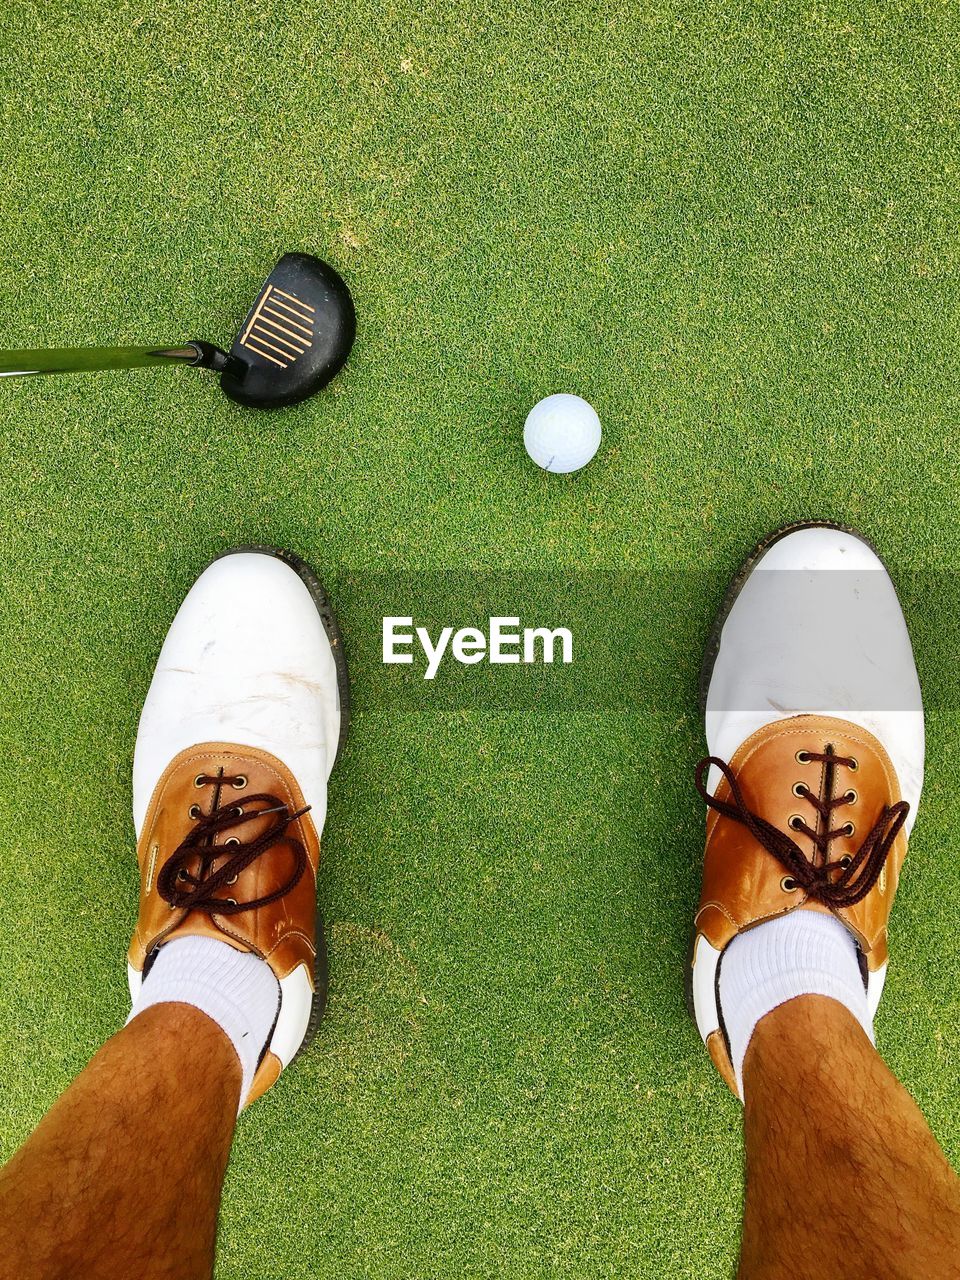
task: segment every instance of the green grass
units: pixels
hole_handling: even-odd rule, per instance
[[[235,10],[169,3],[31,2],[0,14],[4,215],[0,229],[0,346],[229,337],[256,284],[282,250],[304,247],[334,261],[356,292],[361,334],[348,370],[314,403],[269,419],[235,408],[199,377],[141,372],[3,384],[0,639],[0,1158],[8,1155],[126,1012],[123,955],[136,911],[128,780],[137,715],[167,623],[194,576],[225,545],[257,539],[290,546],[314,563],[338,604],[354,664],[355,728],[332,788],[323,879],[334,983],[328,1018],[313,1049],[240,1124],[222,1212],[220,1278],[728,1276],[735,1256],[741,1191],[739,1109],[715,1078],[682,1005],[681,962],[697,885],[703,818],[690,775],[701,746],[695,687],[701,646],[727,578],[756,539],[778,523],[814,514],[862,525],[901,576],[930,713],[928,787],[895,917],[894,959],[878,1039],[953,1159],[960,1158],[957,813],[957,555],[960,82],[957,9],[942,3],[726,4],[359,0],[316,8],[275,0]],[[397,570],[494,573],[536,595],[549,570],[577,584],[610,570],[636,591],[604,620],[639,693],[626,707],[593,686],[512,706],[485,667],[457,698],[408,687],[391,698],[375,656],[380,608]],[[522,416],[538,396],[566,388],[590,398],[605,424],[602,454],[574,479],[541,476],[521,451]]]

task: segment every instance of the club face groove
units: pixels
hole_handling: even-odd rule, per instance
[[[243,330],[239,341],[241,346],[261,356],[283,370],[313,346],[313,317],[316,313],[314,308],[300,299],[268,282],[265,286]]]
[[[230,365],[220,378],[224,393],[239,403],[259,408],[276,408],[300,402],[325,385],[339,371],[350,352],[355,334],[355,313],[349,290],[334,268],[309,254],[292,253],[282,257],[268,278],[242,324],[230,352]]]

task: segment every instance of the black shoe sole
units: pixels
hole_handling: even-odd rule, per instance
[[[305,584],[316,606],[331,647],[336,667],[341,718],[340,732],[332,771],[340,757],[348,733],[350,721],[350,681],[342,634],[329,600],[317,576],[309,564],[292,552],[264,544],[245,544],[230,548],[214,558],[213,563],[232,554],[254,553],[270,555],[284,562],[294,570]],[[327,1001],[328,987],[328,958],[325,926],[318,903],[316,918],[316,953],[314,965],[314,993],[309,1021],[303,1042],[291,1061],[291,1065],[311,1044],[317,1033]]]

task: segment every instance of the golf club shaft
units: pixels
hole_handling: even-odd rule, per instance
[[[0,377],[132,368],[176,363],[218,369],[223,368],[227,359],[224,353],[210,344],[197,341],[174,347],[132,347],[53,349],[29,351],[0,351]]]

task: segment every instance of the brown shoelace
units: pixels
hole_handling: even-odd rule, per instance
[[[197,775],[197,787],[214,786],[211,810],[195,817],[195,825],[163,867],[157,878],[157,892],[173,907],[231,916],[274,903],[293,889],[306,870],[308,859],[305,847],[298,838],[286,834],[288,826],[308,812],[309,806],[294,812],[275,796],[268,794],[245,795],[242,799],[221,807],[222,788],[226,783],[240,787],[246,780],[241,776],[225,776],[222,767],[216,775]],[[279,845],[287,845],[293,853],[295,866],[288,880],[274,892],[248,902],[238,902],[235,898],[217,896],[258,858]],[[266,831],[246,845],[237,837],[235,845],[215,845],[214,837],[224,831],[240,827],[267,815],[275,815],[275,819]],[[226,856],[226,861],[211,871],[214,860]],[[188,868],[199,860],[199,870],[195,873]]]
[[[801,818],[791,826],[813,840],[819,861],[810,860],[790,836],[748,808],[734,773],[726,762],[716,757],[707,757],[696,765],[696,784],[698,792],[710,808],[747,828],[761,846],[783,866],[792,880],[812,898],[832,909],[851,907],[862,900],[876,884],[893,843],[909,812],[909,804],[902,800],[884,807],[855,855],[829,862],[830,843],[840,836],[852,834],[848,823],[831,829],[832,814],[838,806],[854,802],[855,796],[849,791],[832,796],[836,767],[857,768],[857,762],[851,758],[838,756],[828,744],[824,752],[806,752],[806,762],[825,764],[824,797],[815,796],[806,786],[799,794],[812,805],[818,816],[817,829],[812,828]],[[718,767],[730,786],[732,802],[720,800],[706,791],[705,776],[710,764]]]

